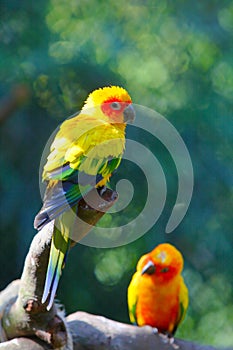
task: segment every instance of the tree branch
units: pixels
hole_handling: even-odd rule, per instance
[[[149,326],[139,327],[125,324],[114,321],[101,316],[96,316],[88,314],[84,312],[77,312],[67,317],[68,325],[73,338],[74,350],[89,350],[93,349],[98,350],[108,349],[113,350],[121,349],[134,350],[140,350],[144,349],[151,350],[170,350],[178,348],[181,350],[214,350],[214,348],[210,346],[204,346],[181,340],[175,339],[175,347],[167,343],[167,338],[166,340],[158,334],[155,334],[154,330]]]
[[[77,312],[65,318],[64,313],[60,305],[54,304],[50,311],[46,311],[46,304],[41,304],[41,300],[47,268],[50,246],[55,222],[51,222],[38,232],[33,240],[28,254],[26,258],[21,280],[12,281],[0,294],[0,343],[0,350],[12,350],[16,349],[27,350],[46,350],[54,348],[70,350],[117,350],[121,349],[134,350],[148,349],[155,350],[168,350],[176,349],[178,345],[180,350],[215,350],[209,346],[203,346],[189,342],[176,339],[173,345],[165,343],[164,337],[154,333],[152,327],[137,327],[113,321],[101,316],[96,316],[81,312]],[[93,226],[116,201],[117,193],[107,188],[100,196],[96,196],[96,190],[91,191],[85,199],[81,200],[78,207],[78,216],[90,225],[80,225],[78,235],[83,238]],[[87,204],[93,202],[93,207]]]
[[[77,312],[66,317],[67,326],[72,337],[73,344],[65,348],[69,350],[73,348],[73,350],[117,350],[121,349],[134,350],[140,350],[144,349],[149,350],[172,350],[176,349],[183,350],[215,350],[215,348],[208,346],[204,346],[190,342],[176,339],[174,344],[169,344],[159,335],[154,333],[152,328],[148,326],[142,327],[138,327],[120,323],[106,318],[105,317],[88,314],[84,312]],[[0,344],[0,350],[12,350],[16,349],[27,350],[47,350],[52,348],[39,340],[35,338],[18,338],[13,340]]]
[[[54,304],[52,308],[47,312],[46,305],[41,303],[49,256],[50,246],[54,228],[54,220],[37,233],[32,242],[25,263],[20,282],[15,283],[2,293],[2,306],[0,305],[3,332],[2,330],[3,339],[11,339],[24,336],[36,336],[51,345],[55,348],[60,347],[70,342],[70,337],[64,317],[59,305]],[[79,202],[77,210],[79,219],[78,235],[80,239],[85,236],[111,206],[115,203],[117,196],[116,192],[106,188],[97,195],[96,188],[91,191]],[[7,300],[6,295],[12,296]],[[91,207],[88,203],[92,203]]]

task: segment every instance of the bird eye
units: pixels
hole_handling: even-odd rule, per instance
[[[168,269],[170,268],[166,267],[162,269],[161,268],[161,272],[168,272],[170,270]]]
[[[114,110],[120,110],[121,108],[121,104],[118,102],[112,102],[111,104],[111,108]]]

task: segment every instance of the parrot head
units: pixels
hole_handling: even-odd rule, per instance
[[[88,113],[88,108],[93,115],[93,109],[96,116],[97,116],[103,120],[112,123],[124,123],[133,122],[135,116],[135,112],[132,106],[132,102],[131,98],[126,90],[121,87],[115,86],[111,86],[98,89],[89,94],[89,95],[82,110],[86,112],[84,113]]]
[[[164,243],[159,245],[152,251],[148,254],[145,255],[139,260],[137,269],[139,270],[142,276],[149,276],[154,280],[168,281],[180,274],[183,268],[183,258],[181,254],[175,247],[168,243]]]

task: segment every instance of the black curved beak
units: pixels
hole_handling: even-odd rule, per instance
[[[151,274],[155,273],[156,268],[154,264],[150,259],[147,264],[144,267],[141,272],[141,275],[147,274],[151,275]]]
[[[127,123],[132,123],[134,121],[135,117],[135,112],[133,107],[131,104],[129,105],[125,108],[123,112],[124,116],[124,122]]]

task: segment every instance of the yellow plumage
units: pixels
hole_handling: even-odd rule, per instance
[[[96,106],[100,106],[103,102],[108,101],[112,99],[116,100],[117,99],[121,102],[132,102],[130,97],[128,93],[124,88],[117,86],[109,86],[111,87],[106,87],[98,89],[94,91],[90,94],[85,102],[83,109],[83,110],[86,109],[91,110],[91,108],[96,108]]]
[[[89,95],[79,115],[65,121],[61,125],[50,148],[50,153],[45,164],[42,177],[47,184],[42,208],[35,218],[34,224],[35,228],[40,229],[51,220],[55,220],[54,229],[46,278],[42,299],[42,303],[47,302],[47,310],[52,306],[65,258],[67,254],[72,236],[71,231],[74,226],[74,215],[77,211],[79,200],[94,187],[104,186],[109,179],[113,171],[119,166],[125,146],[125,130],[127,121],[132,121],[134,117],[134,112],[131,99],[126,90],[116,86],[112,86],[96,90]],[[78,233],[79,227],[75,227]]]
[[[120,87],[107,87],[93,91],[87,99],[82,109],[80,114],[63,122],[51,146],[51,152],[44,167],[43,176],[43,180],[48,180],[52,178],[52,172],[57,169],[68,163],[72,169],[77,169],[91,175],[96,175],[99,168],[105,159],[121,157],[124,151],[125,143],[125,129],[126,125],[123,119],[123,113],[119,114],[119,118],[116,122],[110,120],[109,116],[105,114],[101,108],[103,103],[109,104],[113,101],[118,101],[121,103],[131,103],[131,99],[126,90]],[[81,165],[82,156],[86,157]],[[95,164],[91,161],[94,159],[98,160]]]

